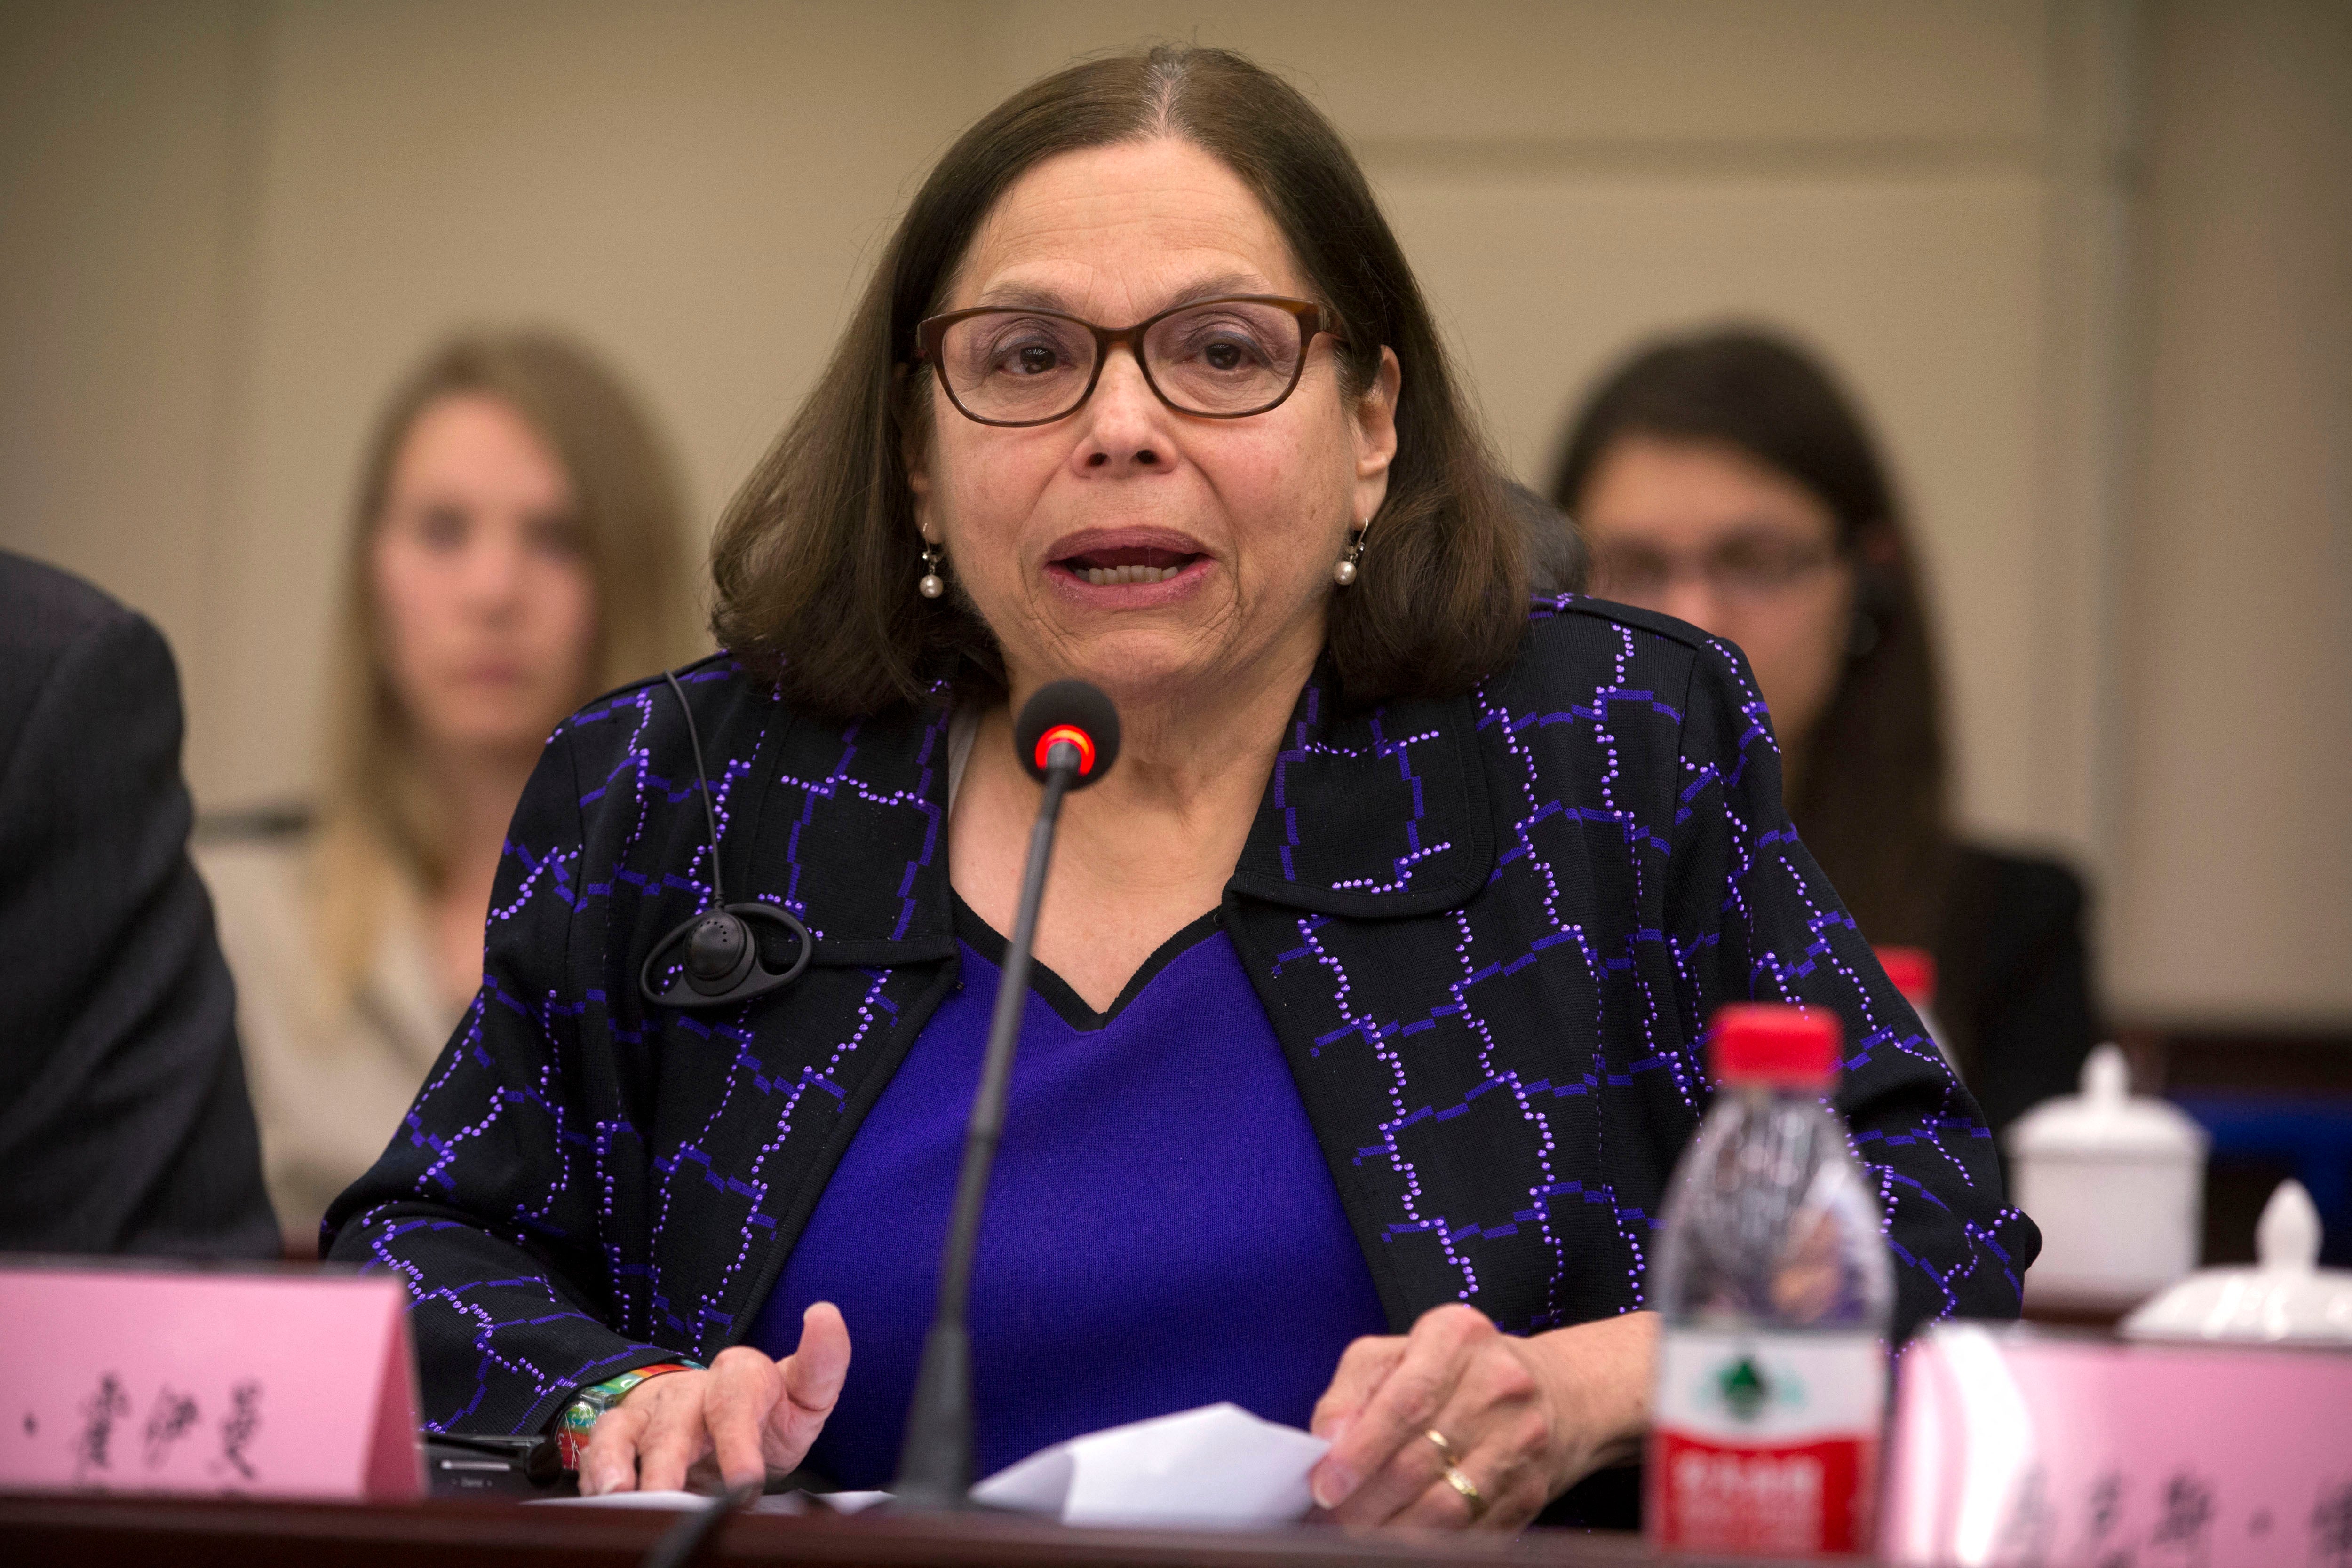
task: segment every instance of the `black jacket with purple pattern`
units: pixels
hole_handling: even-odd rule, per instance
[[[1899,1286],[1898,1331],[1936,1314],[2012,1315],[2039,1235],[2002,1197],[1992,1147],[1975,1105],[1951,1076],[1787,822],[1770,727],[1737,651],[1663,618],[1571,597],[1539,602],[1515,664],[1465,696],[1340,714],[1323,677],[1304,691],[1223,906],[1225,926],[1272,1020],[1392,1324],[1457,1300],[1522,1333],[1638,1308],[1669,1167],[1708,1102],[1704,1020],[1731,999],[1796,998],[1841,1014],[1849,1043],[1837,1102],[1874,1174]],[[818,934],[814,966],[796,984],[730,1011],[694,1017],[647,1007],[634,979],[652,944],[709,897],[706,826],[677,702],[658,679],[601,698],[558,728],[515,816],[489,917],[484,987],[381,1161],[329,1214],[332,1256],[407,1280],[428,1426],[499,1433],[541,1427],[577,1386],[682,1354],[705,1360],[747,1333],[836,1162],[957,971],[945,847],[946,726],[943,709],[838,726],[804,719],[721,655],[686,674],[716,794],[729,895],[782,901]]]

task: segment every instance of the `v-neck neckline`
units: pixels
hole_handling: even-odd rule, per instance
[[[1213,908],[1186,925],[1161,943],[1140,965],[1108,1009],[1097,1013],[1063,977],[1033,956],[1030,970],[1030,987],[1076,1032],[1097,1032],[1109,1026],[1170,963],[1223,929],[1222,910]],[[955,935],[1002,972],[1010,943],[950,889],[951,908]]]

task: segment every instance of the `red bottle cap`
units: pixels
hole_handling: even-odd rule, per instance
[[[1891,982],[1915,1008],[1933,1005],[1937,984],[1937,968],[1933,954],[1927,949],[1913,947],[1876,947],[1874,954]]]
[[[1714,1063],[1718,1078],[1727,1084],[1775,1088],[1824,1090],[1836,1080],[1841,1061],[1842,1029],[1836,1013],[1774,1002],[1727,1005],[1715,1015],[1713,1040]]]

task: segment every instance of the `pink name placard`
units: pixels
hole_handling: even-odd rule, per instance
[[[0,1267],[0,1344],[6,1347],[8,1372],[0,1381],[0,1490],[223,1494],[387,1500],[417,1497],[424,1490],[416,1440],[415,1377],[402,1284],[389,1278],[32,1266]]]
[[[2044,1568],[2266,1568],[2276,1563],[2352,1568],[2352,1354],[2315,1350],[2135,1343],[1979,1325],[1940,1324],[1914,1342],[1902,1357],[1878,1552],[1886,1563],[1972,1568],[2030,1564]]]

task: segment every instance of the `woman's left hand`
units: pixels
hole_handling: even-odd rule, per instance
[[[1646,1426],[1657,1329],[1654,1312],[1634,1312],[1526,1338],[1505,1335],[1483,1314],[1464,1304],[1424,1312],[1407,1336],[1367,1337],[1351,1343],[1313,1417],[1312,1430],[1333,1444],[1308,1479],[1319,1514],[1351,1529],[1405,1526],[1517,1531],[1561,1491],[1592,1470],[1636,1452]]]

